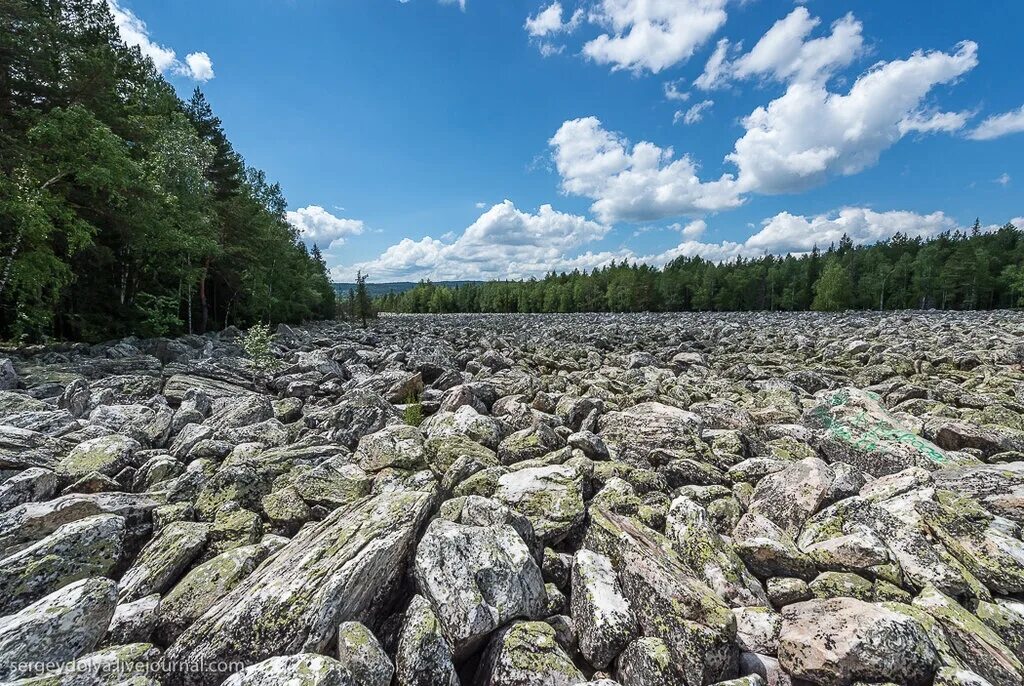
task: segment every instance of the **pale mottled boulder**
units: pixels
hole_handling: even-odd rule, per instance
[[[322,655],[311,653],[300,653],[293,655],[273,657],[248,667],[230,676],[223,682],[223,686],[355,686],[344,665],[335,659]],[[213,678],[219,683],[218,674],[212,674]]]
[[[9,680],[32,675],[18,672],[18,664],[38,662],[59,664],[73,660],[93,650],[106,632],[117,603],[117,586],[111,579],[93,578],[75,582],[54,592],[13,614],[0,618],[0,679]]]
[[[778,642],[782,624],[782,615],[767,607],[759,606],[734,608],[733,612],[737,622],[737,642],[743,651],[774,656],[777,652]]]
[[[796,542],[784,531],[767,518],[756,513],[747,512],[739,521],[733,532],[733,541],[736,552],[749,569],[762,578],[777,576],[811,579],[816,575],[816,568],[811,558],[797,547]]]
[[[259,543],[231,549],[191,569],[163,598],[155,636],[165,645],[171,644],[178,636],[255,569],[262,561],[285,545],[288,540],[277,536],[267,536]]]
[[[820,509],[835,479],[835,473],[822,459],[810,458],[795,463],[778,472],[766,476],[759,481],[749,504],[748,512],[764,516],[794,539],[798,537],[805,522]]]
[[[638,631],[637,619],[628,602],[623,595],[610,559],[603,555],[585,549],[577,552],[574,557],[571,572],[571,612],[577,635],[580,652],[595,669],[604,669],[635,637]]]
[[[1017,461],[1006,464],[997,464],[961,467],[941,470],[933,474],[936,487],[975,499],[991,514],[1004,517],[1024,527],[1024,461]]]
[[[552,465],[519,469],[500,476],[493,497],[524,515],[529,519],[538,538],[548,544],[560,541],[581,524],[585,514],[581,476],[569,465]]]
[[[526,684],[544,684],[548,686],[578,686],[587,681],[555,639],[555,630],[544,622],[518,622],[495,634],[481,660],[475,683],[497,686],[520,686]]]
[[[939,666],[939,658],[924,628],[911,617],[885,607],[850,598],[837,598],[828,600],[813,600],[788,606],[782,610],[783,622],[779,640],[779,661],[790,675],[824,686],[844,686],[858,680],[873,681],[893,681],[910,685],[928,685]]]
[[[161,600],[159,594],[153,594],[128,603],[118,604],[102,643],[112,646],[135,643],[148,643],[151,639],[157,624]]]
[[[0,423],[0,469],[21,470],[36,467],[54,469],[71,446],[62,441],[49,437],[43,433]]]
[[[406,469],[413,470],[422,468],[426,463],[423,437],[418,428],[403,424],[395,424],[383,428],[379,431],[362,437],[355,452],[354,458],[365,471],[376,472],[386,468]]]
[[[663,640],[655,637],[642,637],[630,643],[618,658],[616,679],[623,686],[688,686],[689,682],[685,680],[676,665],[671,652]]]
[[[418,531],[433,507],[434,494],[408,491],[386,493],[334,511],[323,522],[303,528],[288,544],[236,586],[184,632],[168,650],[168,658],[191,664],[221,660],[253,664],[281,652],[326,651],[340,622],[351,620],[373,625],[387,610],[414,550]],[[191,674],[186,682],[211,686],[219,682],[208,675]]]
[[[33,467],[28,469],[21,471],[0,483],[0,512],[5,512],[23,503],[43,501],[51,497],[56,493],[58,485],[57,475],[51,470],[38,467]]]
[[[738,650],[735,644],[736,620],[730,610],[712,590],[696,578],[672,549],[671,542],[663,536],[630,518],[592,507],[585,542],[586,547],[609,557],[618,575],[623,594],[638,617],[642,635],[662,638],[687,686],[698,686],[735,677]]]
[[[453,412],[440,412],[427,418],[420,427],[430,439],[457,436],[463,436],[492,450],[496,450],[501,436],[500,426],[492,417],[478,413],[472,406],[464,405]]]
[[[201,554],[207,543],[210,525],[204,523],[177,521],[169,524],[160,530],[144,547],[133,564],[125,573],[118,584],[121,602],[135,600],[154,593],[162,594],[169,590],[196,558]]]
[[[926,586],[913,601],[913,607],[923,611],[934,618],[948,642],[949,648],[963,665],[985,678],[994,686],[1009,686],[1024,683],[1024,664],[997,634],[952,598],[931,586]]]
[[[396,686],[460,686],[453,659],[453,650],[450,641],[444,636],[438,619],[429,601],[422,596],[415,595],[406,611],[404,621],[398,641],[395,658],[396,669],[395,680]]]
[[[681,496],[673,501],[666,520],[665,533],[684,562],[711,588],[731,606],[768,605],[768,600],[760,583],[749,572],[730,544],[724,541],[713,527],[706,509],[691,499]]]
[[[540,458],[565,446],[565,440],[546,424],[538,423],[534,426],[516,431],[502,440],[497,447],[497,454],[499,462],[504,465],[512,465],[527,460]]]
[[[435,519],[426,530],[416,550],[414,571],[419,590],[432,604],[446,636],[452,643],[456,656],[464,656],[471,652],[494,630],[516,618],[538,618],[543,614],[545,606],[545,589],[541,571],[534,556],[513,527],[508,525],[476,526],[460,524],[442,519]]]
[[[65,524],[43,539],[0,561],[0,615],[13,613],[48,594],[81,579],[110,575],[118,564],[123,553],[126,531],[125,519],[116,515],[97,515]]]
[[[378,394],[367,390],[357,389],[346,393],[338,403],[330,407],[306,412],[303,419],[307,427],[323,434],[327,439],[350,449],[355,449],[363,436],[378,431],[387,425],[400,422],[400,418],[396,408]]]
[[[148,494],[112,493],[70,494],[44,502],[27,502],[0,515],[0,552],[42,539],[64,524],[95,515],[112,514],[124,517],[129,529],[149,521],[152,510],[159,504],[158,500]]]
[[[696,414],[657,402],[645,402],[621,411],[608,412],[600,417],[598,434],[605,443],[621,457],[633,454],[644,459],[654,449],[682,450],[692,446],[695,437],[699,437],[704,422]]]
[[[394,672],[394,667],[391,661],[372,632],[359,622],[343,622],[338,628],[338,661],[348,670],[352,682],[361,686],[390,686]]]

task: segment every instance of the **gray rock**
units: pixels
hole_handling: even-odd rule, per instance
[[[924,628],[910,616],[881,606],[849,598],[836,598],[827,600],[813,600],[788,606],[783,609],[783,622],[779,640],[779,662],[792,676],[825,686],[842,686],[858,680],[873,681],[894,679],[903,684],[929,684],[939,666],[938,656]]]
[[[124,548],[126,526],[124,518],[116,515],[96,515],[65,524],[43,539],[0,561],[0,614],[10,614],[71,583],[89,577],[110,576],[120,561]]]
[[[8,680],[31,676],[33,663],[47,663],[58,665],[75,659],[93,650],[106,632],[117,603],[117,586],[112,580],[103,578],[83,580],[67,585],[13,614],[0,618],[0,679]]]
[[[343,621],[359,621],[371,625],[384,614],[414,550],[416,534],[433,507],[434,494],[419,492],[393,492],[371,498],[335,511],[322,522],[306,528],[220,600],[177,639],[167,652],[167,658],[189,664],[216,661],[239,661],[249,666],[280,652],[324,651],[335,637],[336,627]],[[187,676],[187,683],[212,685],[220,680],[200,673]]]
[[[472,526],[437,519],[430,523],[417,548],[415,559],[415,576],[419,590],[431,603],[457,658],[468,655],[495,629],[516,618],[540,618],[544,613],[546,596],[542,574],[535,558],[514,528],[508,525]]]
[[[398,642],[395,659],[396,667],[395,680],[396,686],[459,686],[460,682],[454,665],[452,645],[442,632],[440,623],[429,602],[423,596],[415,595],[405,613],[405,618]]]
[[[571,572],[572,598],[572,616],[577,634],[579,649],[584,658],[596,669],[605,669],[636,636],[638,629],[637,619],[628,602],[623,596],[610,560],[604,556],[585,549],[575,553]]]

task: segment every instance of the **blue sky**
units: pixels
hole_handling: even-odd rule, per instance
[[[1024,2],[1004,0],[978,4],[949,0],[916,1],[646,0],[417,0],[110,0],[127,41],[140,45],[184,96],[199,82],[240,153],[284,187],[293,223],[325,252],[337,280],[350,280],[362,268],[374,281],[531,276],[553,269],[589,268],[625,258],[661,264],[677,256],[699,254],[714,259],[800,251],[835,241],[845,231],[858,242],[873,242],[899,231],[923,236],[981,221],[992,227],[1024,216],[1024,87],[1018,38],[1007,27],[1024,25]]]

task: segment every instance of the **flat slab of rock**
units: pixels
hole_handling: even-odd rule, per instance
[[[387,610],[394,588],[403,575],[414,550],[417,535],[434,502],[433,493],[402,491],[383,494],[334,511],[324,521],[306,528],[205,613],[167,650],[166,659],[194,664],[233,660],[250,666],[275,655],[325,651],[335,636],[336,627],[345,620],[371,623]],[[189,674],[186,683],[212,686],[221,681],[212,674]]]

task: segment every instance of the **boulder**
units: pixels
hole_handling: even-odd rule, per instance
[[[546,597],[542,574],[535,558],[514,528],[508,525],[475,526],[460,524],[442,519],[435,519],[426,530],[416,550],[414,571],[419,591],[431,602],[446,636],[451,643],[457,659],[466,656],[478,647],[490,633],[512,620],[519,618],[539,618],[543,614]]]
[[[401,491],[383,494],[334,511],[320,523],[304,528],[285,546],[217,602],[176,640],[167,653],[168,659],[188,664],[222,661],[252,665],[282,652],[325,651],[335,636],[336,627],[343,621],[360,621],[371,626],[387,612],[394,591],[414,551],[417,533],[434,505],[433,493]],[[196,673],[187,675],[185,682],[212,686],[220,681],[210,674]]]

